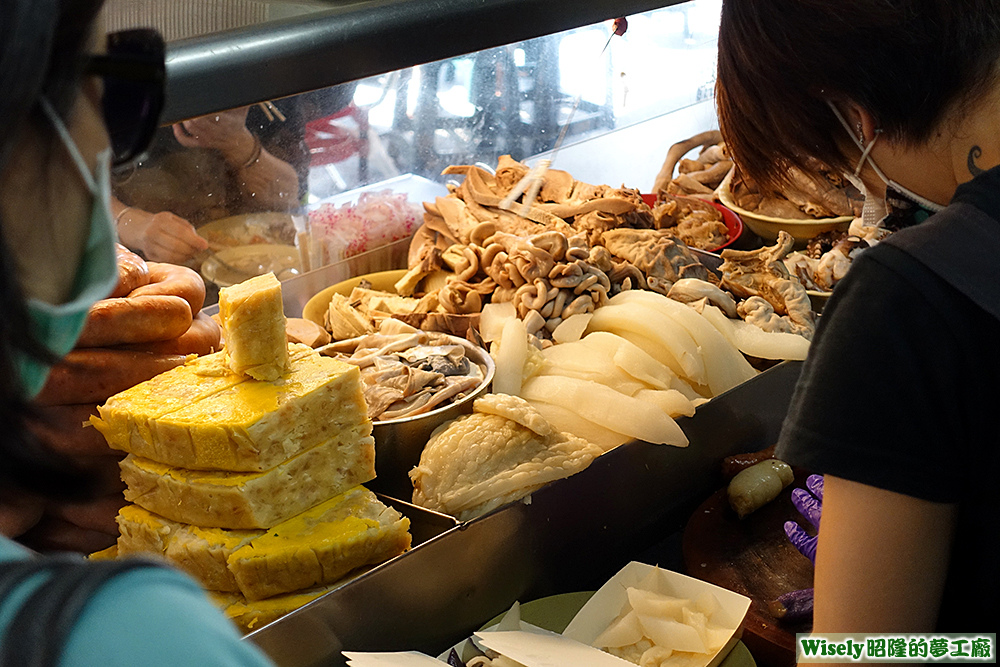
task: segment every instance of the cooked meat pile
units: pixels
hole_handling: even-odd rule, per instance
[[[462,398],[481,385],[485,378],[484,368],[467,357],[466,348],[443,334],[418,330],[397,321],[387,320],[378,332],[338,342],[320,348],[320,353],[360,366],[363,391],[372,421],[383,421],[423,414]]]
[[[590,185],[573,179],[566,171],[548,170],[535,201],[515,201],[509,210],[500,206],[529,170],[526,166],[504,155],[495,175],[477,166],[451,166],[444,173],[465,175],[464,181],[447,196],[425,204],[425,224],[417,231],[410,249],[410,272],[395,286],[399,295],[412,296],[429,276],[444,276],[443,284],[436,290],[437,310],[457,315],[477,314],[485,302],[513,302],[532,333],[545,338],[568,315],[592,312],[620,290],[649,289],[666,294],[673,283],[684,277],[718,281],[676,236],[675,218],[665,213],[659,215],[664,228],[658,228],[657,217],[636,190]]]

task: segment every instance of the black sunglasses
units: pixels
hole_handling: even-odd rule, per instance
[[[159,33],[152,29],[135,29],[108,34],[107,39],[107,53],[89,57],[85,70],[87,74],[101,76],[105,82],[102,103],[105,122],[110,137],[114,166],[121,166],[140,156],[148,147],[157,128],[164,101],[165,61],[165,43]]]

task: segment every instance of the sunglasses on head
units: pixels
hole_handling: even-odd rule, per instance
[[[152,29],[135,29],[108,34],[107,39],[107,53],[89,57],[85,70],[87,74],[103,77],[104,85],[102,104],[104,117],[111,143],[113,165],[118,166],[126,164],[138,157],[147,149],[157,128],[164,101],[165,59],[165,43],[159,33]]]

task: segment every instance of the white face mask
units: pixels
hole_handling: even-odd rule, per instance
[[[881,133],[880,129],[867,147],[863,145],[862,140],[855,136],[849,125],[837,107],[828,99],[827,103],[850,137],[852,141],[862,153],[860,160],[853,174],[845,174],[849,181],[865,195],[865,202],[862,216],[864,224],[868,225],[870,219],[875,220],[870,224],[875,224],[889,213],[884,199],[880,200],[873,197],[864,185],[859,176],[865,162],[869,164],[878,177],[886,184],[887,188],[894,191],[918,206],[932,212],[937,212],[943,210],[944,206],[931,201],[915,193],[887,177],[870,156],[872,150]]]
[[[53,124],[93,197],[90,221],[90,229],[76,273],[70,301],[60,304],[52,304],[33,298],[28,299],[27,306],[35,338],[56,357],[63,357],[74,347],[84,326],[90,307],[97,301],[107,297],[113,291],[118,279],[117,259],[114,244],[117,239],[110,208],[110,148],[98,154],[95,173],[91,174],[83,158],[65,126],[48,101],[42,98],[40,103],[44,112]],[[32,357],[18,353],[16,357],[26,396],[31,399],[36,396],[44,385],[50,370],[48,365]]]

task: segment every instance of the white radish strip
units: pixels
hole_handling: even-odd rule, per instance
[[[558,405],[610,430],[638,439],[657,444],[688,445],[688,440],[678,425],[667,415],[655,405],[621,394],[609,388],[594,382],[565,377],[537,376],[528,381],[522,389],[522,395],[525,399]]]
[[[631,290],[617,294],[611,301],[611,304],[640,304],[654,309],[684,327],[699,346],[706,367],[707,384],[713,396],[721,394],[755,376],[757,372],[735,346],[730,343],[716,328],[697,312],[684,304],[657,293],[641,290]]]
[[[694,387],[678,376],[672,379],[669,389],[676,390],[694,403],[697,408],[698,401],[706,402],[710,399],[703,394],[699,389]]]
[[[630,440],[628,436],[612,431],[581,417],[577,414],[560,406],[537,401],[528,401],[556,430],[574,435],[597,445],[606,452]]]
[[[592,317],[592,313],[578,313],[571,316],[562,322],[553,330],[552,335],[553,340],[559,344],[564,344],[578,341],[583,335]]]
[[[546,360],[545,365],[538,374],[543,375],[563,375],[596,381],[628,395],[642,388],[648,388],[647,384],[635,378],[619,367],[605,350],[597,349],[579,342],[556,345],[541,352],[542,357]]]
[[[567,368],[547,363],[536,376],[568,377],[592,381],[612,389],[627,396],[631,396],[644,389],[650,389],[646,384],[637,381],[614,366],[609,370],[584,370]]]
[[[696,342],[684,327],[658,310],[642,304],[629,303],[625,304],[604,306],[596,310],[587,330],[601,330],[616,333],[628,331],[642,335],[659,344],[671,353],[687,378],[698,384],[706,384],[706,373],[705,364]]]
[[[695,412],[695,406],[692,401],[677,390],[663,390],[641,389],[633,397],[656,405],[672,418],[683,416],[693,416]]]
[[[580,340],[581,343],[591,348],[595,353],[602,352],[610,355],[616,365],[622,370],[638,380],[658,389],[664,389],[669,388],[671,381],[675,376],[674,372],[633,343],[620,336],[607,332],[600,331],[591,333]]]
[[[527,356],[527,333],[523,322],[515,317],[507,320],[504,326],[499,348],[495,362],[496,366],[493,383],[493,392],[514,395],[520,395],[523,371]]]
[[[614,333],[605,331],[595,331],[587,334],[586,338],[597,333],[606,333],[617,337],[621,337],[663,365],[676,377],[682,376],[683,372],[676,359],[670,351],[658,343],[651,340],[642,335],[629,331],[621,330]]]
[[[810,346],[810,341],[799,335],[790,333],[776,333],[766,332],[759,328],[742,320],[732,320],[733,332],[739,348],[745,354],[763,359],[782,360],[805,360]]]
[[[737,343],[732,324],[735,320],[728,318],[722,310],[715,306],[707,305],[702,309],[702,316],[710,323],[735,347],[739,347]]]
[[[613,359],[611,355],[602,350],[594,350],[588,346],[584,345],[582,341],[577,342],[555,345],[541,351],[543,358],[554,366],[559,367],[590,371],[596,368],[613,368]]]
[[[512,302],[505,302],[501,303],[491,303],[484,306],[480,316],[480,332],[484,341],[489,342],[500,339],[502,335],[504,326],[509,318],[517,318],[516,308]]]

